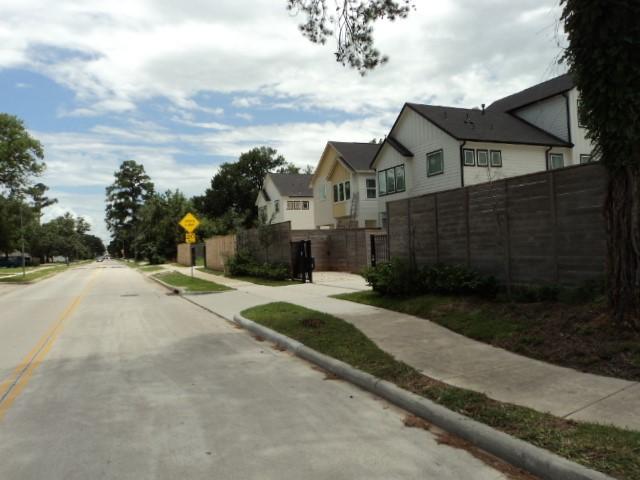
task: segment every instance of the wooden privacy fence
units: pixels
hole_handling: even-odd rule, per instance
[[[237,248],[248,251],[261,262],[280,262],[291,266],[291,242],[310,240],[312,255],[315,259],[316,271],[334,271],[359,272],[369,264],[370,254],[370,244],[368,240],[371,233],[381,233],[379,229],[337,229],[323,230],[319,229],[301,230],[291,230],[290,222],[283,222],[256,229],[245,230],[237,233]]]
[[[607,171],[600,165],[590,164],[522,176],[387,203],[389,249],[391,256],[409,259],[419,265],[442,263],[466,265],[486,274],[491,274],[507,284],[548,284],[575,285],[603,274],[605,258],[605,226],[602,213],[607,181]]]
[[[211,237],[205,241],[206,266],[211,269],[223,271],[225,268],[226,259],[236,254],[236,234],[220,236]]]

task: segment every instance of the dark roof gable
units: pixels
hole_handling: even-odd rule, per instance
[[[313,197],[313,192],[310,183],[312,175],[306,174],[296,174],[274,173],[270,173],[269,175],[278,191],[282,196],[297,197]]]
[[[509,112],[539,101],[561,94],[574,88],[575,84],[572,74],[569,73],[559,76],[493,102],[486,110],[492,111]]]
[[[557,137],[523,121],[508,113],[498,111],[458,108],[407,103],[408,107],[453,137],[459,140],[551,146],[571,146],[571,144]]]
[[[372,143],[342,142],[328,141],[338,152],[345,163],[354,171],[364,171],[371,170],[370,165],[380,145]]]

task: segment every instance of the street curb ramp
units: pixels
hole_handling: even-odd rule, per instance
[[[543,449],[530,444],[445,408],[425,398],[405,390],[391,383],[371,375],[333,358],[320,353],[295,340],[256,323],[236,313],[234,322],[256,335],[275,343],[291,352],[360,387],[375,394],[446,431],[455,435],[475,445],[481,449],[511,464],[546,480],[614,480],[612,477],[590,469]]]

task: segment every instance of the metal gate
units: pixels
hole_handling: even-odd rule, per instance
[[[378,235],[372,234],[370,238],[371,266],[375,267],[377,264],[389,262],[388,235]]]
[[[307,279],[311,284],[312,280],[312,273],[315,268],[315,260],[311,253],[311,241],[307,240],[291,242],[292,263],[292,278],[306,284]]]

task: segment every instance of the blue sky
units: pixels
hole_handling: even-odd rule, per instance
[[[174,0],[131,0],[126,3],[91,0],[4,0],[0,12],[5,20],[0,28],[0,110],[21,117],[33,135],[43,142],[48,168],[43,180],[60,202],[45,213],[47,219],[68,211],[88,218],[98,236],[109,238],[103,222],[104,192],[120,162],[130,158],[143,163],[159,190],[178,188],[190,195],[203,193],[218,165],[255,146],[272,145],[298,166],[315,165],[327,140],[364,141],[384,136],[405,101],[474,107],[565,72],[557,62],[565,38],[558,25],[560,11],[556,0],[462,0],[416,1],[417,10],[405,21],[377,25],[375,35],[378,47],[392,59],[384,67],[364,77],[333,62],[333,42],[321,46],[308,43],[296,30],[300,19],[285,11],[285,0],[194,0],[185,3]]]

